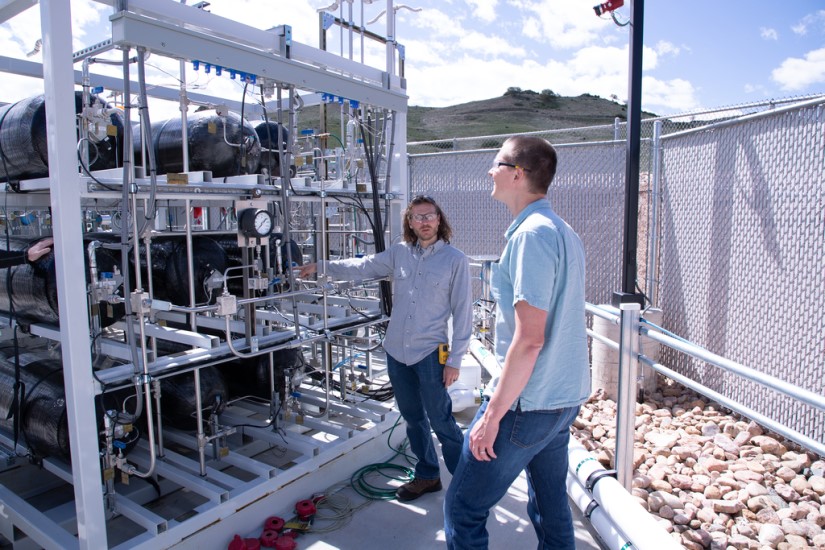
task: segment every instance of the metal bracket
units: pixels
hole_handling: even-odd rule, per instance
[[[595,511],[595,509],[599,507],[599,503],[595,500],[591,500],[589,504],[588,504],[583,512],[584,516],[589,519],[594,511]]]
[[[591,473],[588,477],[585,483],[585,487],[587,491],[591,492],[596,483],[600,480],[605,477],[611,477],[616,478],[617,474],[616,470],[610,469],[612,470],[597,470]]]

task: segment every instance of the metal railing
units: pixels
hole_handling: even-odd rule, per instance
[[[586,307],[588,313],[605,319],[620,326],[620,342],[615,342],[589,329],[587,334],[614,349],[620,350],[630,344],[629,356],[621,355],[620,368],[619,402],[617,408],[617,432],[616,467],[618,480],[629,490],[633,472],[633,437],[620,437],[618,432],[628,423],[632,434],[635,413],[632,407],[636,397],[636,375],[638,362],[643,362],[661,374],[747,418],[821,456],[825,456],[825,444],[770,418],[707,387],[671,369],[638,351],[640,347],[639,338],[648,338],[675,351],[688,355],[711,366],[755,382],[762,386],[825,412],[825,397],[780,379],[722,357],[667,331],[637,315],[618,315],[599,306],[588,303]],[[624,447],[620,447],[623,440],[628,444]]]

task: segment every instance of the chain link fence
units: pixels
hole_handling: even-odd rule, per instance
[[[557,146],[559,169],[548,196],[554,208],[577,232],[583,240],[588,260],[587,299],[597,303],[609,301],[612,292],[620,287],[624,186],[624,144],[610,141]],[[504,205],[490,198],[492,181],[488,173],[498,148],[411,156],[410,172],[411,196],[422,194],[432,196],[441,206],[454,230],[452,243],[472,258],[497,257],[504,245],[504,234],[513,218]],[[473,295],[478,299],[482,287],[476,282]]]
[[[824,215],[825,211],[825,98],[823,103],[765,113],[740,120],[662,137],[662,205],[660,299],[666,328],[688,340],[726,358],[820,394],[825,390],[825,246]],[[668,349],[663,354],[662,363],[716,391],[820,442],[825,439],[825,416],[821,411]]]
[[[640,288],[664,310],[664,328],[721,356],[820,394],[825,392],[825,252],[825,145],[824,96],[789,100],[772,102],[643,121],[640,167],[638,278]],[[586,297],[590,303],[609,303],[613,292],[621,289],[625,179],[626,123],[615,125],[531,133],[553,142],[559,154],[558,174],[547,195],[556,211],[577,231],[584,243],[588,265]],[[472,258],[497,257],[504,245],[504,232],[513,218],[504,206],[489,197],[493,185],[488,172],[496,152],[508,135],[408,143],[410,195],[431,194],[446,212],[454,231],[453,243]],[[671,350],[665,350],[661,363],[817,441],[825,439],[825,419],[823,412]],[[647,266],[649,239],[653,239],[656,265]],[[479,276],[473,288],[476,299],[483,294]],[[655,198],[660,213],[656,218],[649,216]],[[654,143],[654,126],[658,121],[660,139]],[[654,166],[655,150],[662,161]]]

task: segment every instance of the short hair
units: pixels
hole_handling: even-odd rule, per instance
[[[437,232],[437,238],[449,244],[452,233],[452,229],[444,213],[440,207],[432,197],[424,195],[418,195],[411,200],[404,213],[403,220],[403,237],[405,242],[412,244],[416,242],[418,238],[411,228],[410,221],[413,207],[422,204],[430,204],[434,206],[439,217],[439,224]]]
[[[510,144],[510,154],[513,158],[503,159],[524,168],[530,191],[536,193],[546,194],[555,176],[557,165],[557,156],[555,148],[545,139],[534,136],[513,136],[505,140],[505,144]]]

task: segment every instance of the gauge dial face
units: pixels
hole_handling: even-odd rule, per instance
[[[263,236],[267,236],[271,233],[273,220],[269,212],[265,211],[258,211],[255,216],[254,221],[255,230],[258,235]]]
[[[259,238],[267,237],[271,234],[273,227],[273,219],[271,214],[265,210],[250,208],[242,212],[239,225],[242,232],[247,236]]]

